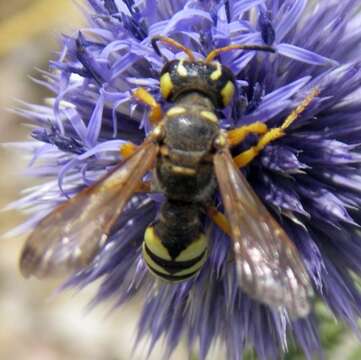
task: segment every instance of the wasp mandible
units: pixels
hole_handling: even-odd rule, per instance
[[[293,317],[302,317],[309,313],[312,288],[308,274],[295,246],[256,195],[239,168],[246,166],[271,142],[282,137],[289,126],[306,108],[319,91],[315,88],[296,109],[289,115],[280,127],[269,129],[262,121],[227,131],[221,129],[217,111],[227,106],[233,98],[236,88],[234,76],[230,70],[214,59],[221,53],[234,50],[256,50],[274,52],[273,47],[257,45],[231,45],[211,51],[204,60],[196,60],[192,51],[174,40],[163,36],[156,36],[151,40],[155,51],[161,56],[158,44],[169,45],[185,53],[188,58],[166,62],[160,75],[160,91],[165,100],[174,103],[165,114],[151,94],[145,88],[139,88],[133,93],[137,99],[150,107],[149,118],[155,128],[139,147],[129,143],[120,150],[127,160],[121,162],[106,176],[56,208],[40,222],[27,240],[20,259],[20,269],[25,276],[33,275],[43,277],[69,270],[78,270],[90,263],[106,242],[113,226],[127,203],[138,189],[162,192],[166,198],[160,209],[159,219],[146,229],[142,249],[144,261],[151,272],[162,279],[172,282],[184,281],[196,275],[207,259],[208,240],[202,229],[201,217],[204,212],[232,239],[234,260],[237,268],[240,287],[250,296],[270,306],[286,308]],[[256,134],[260,137],[258,143],[234,157],[230,153],[231,148],[243,142],[249,134]],[[225,211],[225,216],[213,206],[216,189],[220,191]],[[143,177],[152,170],[151,184],[143,183]]]

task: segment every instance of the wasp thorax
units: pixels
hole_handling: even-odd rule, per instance
[[[175,101],[179,96],[185,93],[197,91],[207,96],[212,102],[215,107],[222,108],[228,105],[232,99],[235,91],[235,81],[232,72],[226,67],[217,62],[213,62],[209,64],[201,61],[197,62],[191,62],[183,59],[169,62],[165,65],[161,73],[160,83],[160,87],[162,95],[167,101],[171,100]]]
[[[192,96],[195,94],[188,94],[184,100],[184,103],[180,102],[179,106],[171,108],[167,113],[167,120],[165,124],[166,138],[165,142],[174,150],[179,150],[186,153],[199,152],[209,152],[212,146],[212,142],[219,132],[218,118],[212,110],[201,106],[200,101],[203,100],[200,96]],[[187,104],[188,101],[191,105],[191,106]]]

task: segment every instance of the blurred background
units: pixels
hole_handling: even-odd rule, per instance
[[[96,285],[77,294],[65,293],[53,295],[60,282],[28,280],[24,280],[18,271],[17,262],[24,238],[1,239],[0,248],[0,359],[27,360],[61,360],[65,359],[92,360],[117,360],[130,359],[137,318],[140,304],[131,304],[117,311],[110,313],[110,304],[105,304],[89,312],[85,311],[87,304],[94,293]],[[16,105],[16,98],[33,103],[42,103],[44,97],[50,96],[44,89],[33,83],[29,77],[38,75],[35,68],[46,69],[48,60],[54,58],[54,53],[59,50],[59,42],[60,32],[70,34],[82,25],[83,19],[79,10],[71,0],[14,0],[10,1],[0,0],[0,143],[26,140],[29,136],[29,131],[22,123],[22,119],[8,110]],[[0,150],[0,208],[20,196],[20,190],[30,185],[33,180],[21,175],[28,161],[21,152],[10,151],[3,146]],[[335,322],[324,309],[320,308],[322,336],[327,350],[326,359],[361,360],[360,345],[346,329]],[[0,234],[4,233],[24,220],[21,214],[13,212],[2,212],[0,219]],[[180,346],[172,360],[188,359],[184,346]],[[302,359],[305,357],[292,350],[287,359]],[[146,359],[146,354],[140,350],[131,358],[140,360]],[[161,359],[161,346],[160,345],[150,359]],[[224,359],[220,351],[209,358]]]

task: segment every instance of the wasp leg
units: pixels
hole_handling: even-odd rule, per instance
[[[142,181],[140,185],[139,185],[135,191],[135,192],[139,192],[141,193],[145,192],[146,193],[151,192],[151,182],[149,181]]]
[[[219,212],[215,207],[208,207],[207,210],[207,214],[210,219],[226,234],[230,237],[231,237],[231,231],[230,226],[227,219],[226,218],[223,213]]]
[[[160,105],[150,93],[145,89],[141,87],[136,89],[133,93],[137,100],[149,106],[150,108],[149,119],[153,125],[155,125],[160,122],[160,121],[163,117],[163,112]]]
[[[122,158],[123,159],[127,159],[136,152],[137,148],[137,146],[131,143],[127,143],[123,145],[122,145],[119,151]]]
[[[255,122],[255,123],[248,125],[243,126],[229,131],[227,133],[227,138],[229,146],[234,146],[239,144],[250,134],[257,134],[262,135],[266,133],[267,133],[268,129],[267,125],[261,122]]]
[[[120,152],[120,156],[125,160],[127,159],[134,154],[137,150],[137,146],[131,143],[127,143],[123,145],[122,145],[119,151]],[[151,192],[151,182],[149,181],[142,181],[135,191],[136,192]]]
[[[268,144],[284,136],[285,134],[285,130],[302,114],[312,101],[320,92],[318,88],[314,88],[306,98],[298,105],[296,109],[292,111],[282,124],[280,127],[273,128],[268,131],[259,139],[258,143],[254,146],[234,157],[234,161],[238,167],[243,167],[250,163]],[[233,130],[234,133],[237,129]]]

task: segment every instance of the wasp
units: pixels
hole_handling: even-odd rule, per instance
[[[157,191],[163,193],[165,200],[161,207],[157,220],[146,229],[142,246],[143,259],[150,272],[167,282],[180,282],[194,277],[202,268],[207,259],[208,241],[202,227],[202,217],[204,213],[232,239],[234,259],[241,289],[251,297],[273,307],[285,307],[293,317],[303,317],[309,313],[312,288],[308,274],[295,246],[283,229],[272,216],[250,186],[240,169],[250,163],[269,143],[284,136],[287,128],[307,107],[318,94],[318,89],[313,89],[300,105],[288,116],[281,126],[269,129],[263,122],[257,122],[227,131],[221,128],[217,113],[231,102],[236,90],[235,78],[230,69],[215,60],[220,53],[235,50],[257,50],[274,52],[274,48],[257,45],[231,45],[211,51],[204,60],[196,60],[192,51],[171,38],[157,36],[152,39],[152,44],[158,55],[162,56],[158,43],[171,46],[185,53],[186,58],[166,62],[160,74],[160,92],[164,99],[173,104],[165,114],[160,105],[146,89],[138,88],[133,92],[136,99],[150,107],[149,118],[154,128],[141,145],[126,144],[120,151],[125,159],[104,177],[57,207],[37,225],[25,243],[20,260],[20,268],[25,277],[32,275],[40,278],[68,270],[78,270],[91,263],[107,241],[112,228],[128,202],[137,191]],[[256,134],[259,142],[233,157],[230,152],[232,148],[242,143],[249,134]],[[225,215],[215,207],[213,203],[217,188],[221,194]],[[153,172],[150,184],[142,180],[149,172]]]

